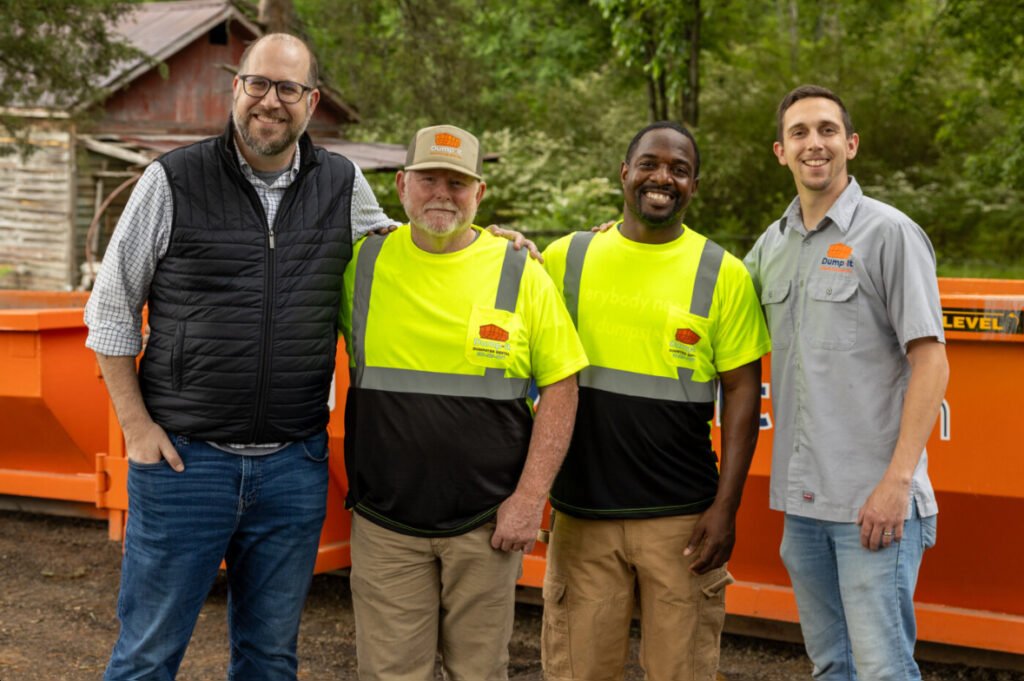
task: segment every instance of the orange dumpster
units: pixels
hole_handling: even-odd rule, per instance
[[[1024,440],[1019,429],[1024,413],[1024,281],[965,279],[939,279],[951,376],[939,418],[928,443],[929,470],[940,508],[937,545],[925,554],[915,598],[920,640],[1024,655],[1024,542],[1020,537],[1024,516]],[[764,364],[762,430],[739,513],[736,546],[729,568],[738,581],[728,592],[727,610],[730,614],[786,622],[798,622],[795,599],[778,552],[782,534],[783,514],[768,509],[772,422],[769,361]],[[523,583],[539,588],[543,577],[543,550],[528,558]]]
[[[1018,425],[1024,410],[1024,281],[940,279],[951,378],[940,416],[928,444],[930,472],[940,506],[938,545],[926,553],[916,594],[920,640],[1024,655],[1024,544],[1017,535],[1024,515],[1024,449]],[[0,292],[0,495],[63,503],[76,513],[110,518],[110,537],[120,539],[127,505],[123,442],[92,353],[83,346],[86,332],[81,316],[86,294],[60,293]],[[784,622],[797,622],[795,599],[778,555],[783,515],[767,509],[772,427],[771,389],[766,359],[763,390],[762,432],[740,510],[737,545],[729,567],[738,581],[730,590],[726,606],[730,614]],[[349,566],[350,515],[342,507],[347,488],[342,451],[344,399],[348,380],[343,344],[339,341],[336,388],[329,432],[331,445],[329,503],[316,569],[319,573]],[[538,588],[543,584],[545,546],[541,544],[525,560],[521,585]]]
[[[90,515],[105,515],[96,508],[96,453],[107,449],[107,396],[92,352],[83,345],[87,333],[82,321],[82,309],[89,294],[65,292],[0,291],[0,494],[48,501],[32,507]]]

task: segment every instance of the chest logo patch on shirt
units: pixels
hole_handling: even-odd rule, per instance
[[[825,256],[822,258],[819,269],[823,271],[827,271],[849,273],[853,272],[853,248],[840,242],[837,242],[830,245]]]
[[[510,334],[508,330],[496,324],[479,325],[477,337],[472,340],[472,351],[476,358],[482,360],[488,360],[501,362],[506,361],[510,358],[512,348],[509,342]]]
[[[509,311],[474,305],[465,329],[465,356],[471,365],[492,368],[510,368],[517,358],[522,359],[529,356],[528,336],[521,320],[515,313]]]
[[[671,356],[677,360],[691,361],[695,359],[697,355],[695,346],[701,339],[700,335],[690,328],[681,328],[677,327],[675,331],[674,336],[669,342],[668,351]]]

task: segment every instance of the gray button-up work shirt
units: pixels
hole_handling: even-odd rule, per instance
[[[934,251],[924,231],[902,212],[865,196],[852,176],[849,185],[814,231],[805,230],[798,198],[761,236],[745,259],[761,299],[772,338],[771,377],[775,420],[769,506],[796,515],[837,522],[855,522],[860,509],[889,466],[898,436],[904,397],[910,373],[905,347],[914,339],[932,337],[944,342]],[[911,497],[922,517],[937,513],[936,498],[927,474],[927,456],[924,452],[912,478]]]

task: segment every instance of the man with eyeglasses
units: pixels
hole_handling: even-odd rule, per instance
[[[320,99],[316,60],[306,45],[290,35],[270,34],[253,43],[243,54],[233,85],[233,113],[224,134],[166,154],[147,168],[123,213],[86,310],[89,347],[95,351],[125,436],[129,468],[129,511],[118,608],[121,629],[105,679],[169,679],[175,677],[200,610],[224,557],[227,567],[231,653],[229,679],[296,679],[296,644],[301,611],[310,584],[326,505],[328,397],[334,368],[337,316],[344,269],[356,238],[391,224],[358,168],[347,159],[314,146],[304,131]],[[141,347],[141,309],[148,301],[150,334],[137,374],[134,360]]]

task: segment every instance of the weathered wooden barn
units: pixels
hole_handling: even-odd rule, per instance
[[[260,23],[229,0],[186,0],[140,4],[112,27],[151,59],[126,64],[97,82],[95,91],[108,94],[92,104],[84,121],[55,107],[22,107],[14,112],[30,121],[32,153],[24,158],[16,154],[0,157],[0,288],[64,290],[87,287],[133,184],[146,164],[163,152],[222,131],[230,115],[233,69],[247,44],[264,32]],[[322,98],[308,129],[317,143],[347,156],[367,171],[399,168],[404,161],[404,147],[393,145],[346,142],[341,135],[345,126],[358,122],[358,113],[324,82],[320,83]]]

